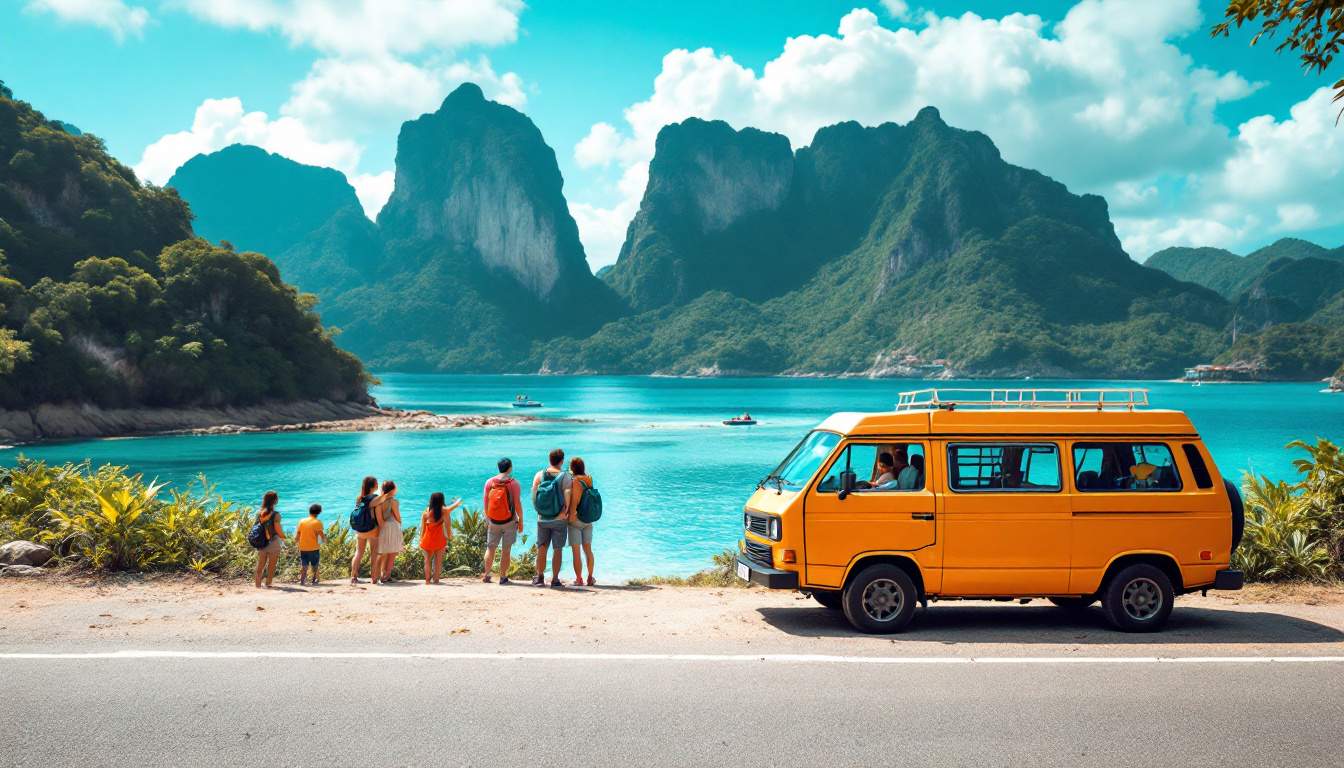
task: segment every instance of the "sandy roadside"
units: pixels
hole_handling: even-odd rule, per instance
[[[910,655],[1293,655],[1344,654],[1344,589],[1309,589],[1284,602],[1269,602],[1257,591],[1181,597],[1166,631],[1152,636],[1112,632],[1097,609],[1075,617],[1037,600],[1027,605],[979,602],[938,602],[918,615],[912,632],[888,638],[855,634],[841,616],[796,593],[760,590],[619,586],[563,590],[450,579],[438,587],[406,582],[383,587],[353,586],[335,580],[318,587],[285,586],[260,592],[248,584],[175,577],[104,581],[0,580],[0,651],[144,649],[220,649],[523,652],[796,653]]]

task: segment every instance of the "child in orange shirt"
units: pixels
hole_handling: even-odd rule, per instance
[[[320,560],[320,547],[325,541],[325,534],[321,522],[317,519],[322,510],[321,504],[312,504],[309,509],[309,517],[298,524],[295,538],[301,561],[301,575],[300,584],[304,585],[307,580],[308,568],[312,566],[312,584],[316,585],[319,581],[318,569]]]

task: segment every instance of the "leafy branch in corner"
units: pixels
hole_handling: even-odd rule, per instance
[[[1223,21],[1211,28],[1212,37],[1228,37],[1233,24],[1239,28],[1248,23],[1260,22],[1260,30],[1251,38],[1251,45],[1256,45],[1262,37],[1274,37],[1283,28],[1290,28],[1276,48],[1276,52],[1287,50],[1297,52],[1307,73],[1324,73],[1344,43],[1344,0],[1229,0]],[[1333,84],[1335,102],[1344,101],[1344,77]],[[1343,106],[1336,122],[1344,113]]]

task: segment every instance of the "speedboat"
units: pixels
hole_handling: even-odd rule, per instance
[[[544,406],[541,402],[532,400],[525,395],[518,395],[512,403],[512,407],[519,408],[538,408]]]
[[[725,420],[721,423],[728,426],[745,426],[756,425],[757,421],[748,413],[744,413],[744,414]]]

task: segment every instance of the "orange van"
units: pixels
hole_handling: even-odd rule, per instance
[[[810,432],[771,474],[761,481],[744,509],[744,536],[736,562],[737,576],[768,588],[804,590],[826,608],[839,609],[858,630],[877,633],[901,631],[910,623],[917,603],[940,600],[1046,598],[1063,609],[1082,610],[1099,600],[1112,625],[1124,631],[1154,631],[1165,624],[1177,595],[1211,589],[1241,589],[1243,576],[1229,565],[1244,524],[1240,493],[1221,476],[1190,420],[1181,412],[1148,408],[1147,389],[1010,390],[943,390],[904,392],[893,413],[836,413]]]

